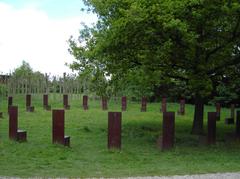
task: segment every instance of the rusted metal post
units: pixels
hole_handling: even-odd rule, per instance
[[[28,94],[26,96],[26,108],[30,107],[31,105],[31,96],[32,95]]]
[[[208,131],[207,138],[207,142],[209,145],[217,143],[216,142],[216,124],[217,116],[217,112],[208,112]]]
[[[26,96],[26,111],[30,112],[34,112],[34,108],[35,107],[31,106],[31,96],[32,95],[28,94]]]
[[[13,140],[17,140],[17,136],[18,122],[18,107],[16,106],[10,106],[9,111],[9,138]]]
[[[147,110],[147,98],[146,97],[142,97],[141,104],[141,112],[146,112]]]
[[[70,138],[69,136],[65,136],[64,131],[64,123],[65,123],[64,119],[65,115],[65,111],[63,110],[52,110],[52,142],[54,143],[58,143],[66,146],[70,146]]]
[[[240,111],[237,111],[236,122],[236,135],[239,140],[240,138]]]
[[[108,149],[112,149],[113,148],[117,149],[121,149],[121,129],[122,113],[120,112],[109,112],[108,115]]]
[[[43,107],[44,109],[49,111],[50,109],[51,111],[51,107],[48,103],[48,94],[44,94],[43,97]]]
[[[68,96],[69,95],[65,94],[63,96],[63,101],[64,109],[69,110],[70,108],[70,106],[68,102]]]
[[[165,112],[167,112],[167,99],[168,98],[164,97],[162,99],[161,107],[160,111],[164,113]]]
[[[88,110],[88,97],[89,96],[85,95],[83,97],[83,108],[84,110]]]
[[[24,130],[19,130],[18,127],[18,107],[16,106],[10,106],[9,109],[9,138],[13,140],[20,141],[18,142],[23,142],[27,140],[27,132]]]
[[[102,110],[107,110],[108,109],[107,102],[107,98],[106,97],[102,97]]]
[[[179,115],[184,115],[185,113],[185,99],[181,99],[180,102],[180,108],[178,112]]]
[[[235,118],[235,105],[233,104],[231,104],[231,119],[232,117],[234,121]]]
[[[221,107],[220,103],[216,103],[216,107],[217,117],[217,119],[215,120],[220,121]]]
[[[162,144],[161,146],[162,150],[168,150],[174,147],[175,133],[175,113],[173,112],[163,112],[163,119],[162,136]]]
[[[8,108],[13,105],[13,98],[14,97],[10,96],[8,98]]]
[[[122,105],[122,111],[126,111],[127,107],[127,97],[125,96],[123,96],[121,101]]]

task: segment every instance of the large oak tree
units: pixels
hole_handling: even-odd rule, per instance
[[[130,72],[141,70],[147,75],[154,75],[154,80],[158,74],[160,78],[165,78],[184,81],[195,96],[195,112],[192,130],[192,133],[197,134],[202,133],[203,127],[204,98],[211,93],[214,80],[218,80],[219,76],[222,76],[233,66],[240,63],[240,2],[236,0],[136,0],[85,0],[85,4],[89,7],[89,10],[97,14],[99,18],[98,22],[95,27],[91,28],[86,27],[80,34],[80,44],[70,39],[70,52],[74,55],[77,60],[70,66],[75,69],[83,69],[92,67],[101,69],[109,73],[117,79],[122,77]]]

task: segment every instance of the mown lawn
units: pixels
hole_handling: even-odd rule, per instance
[[[224,118],[230,115],[229,109],[222,109],[221,121],[217,123],[217,144],[213,146],[206,146],[199,141],[199,137],[190,134],[193,116],[193,105],[186,105],[186,116],[180,116],[176,115],[176,139],[175,148],[170,151],[163,152],[156,146],[156,141],[162,131],[162,115],[159,111],[160,103],[154,103],[148,104],[147,112],[140,112],[140,104],[136,103],[128,103],[128,110],[123,112],[122,125],[122,151],[108,151],[107,146],[107,111],[101,111],[100,102],[92,100],[90,102],[88,111],[84,111],[81,106],[82,100],[78,99],[70,100],[71,110],[65,112],[65,133],[71,136],[70,148],[51,144],[51,112],[44,111],[42,107],[42,102],[39,97],[33,96],[32,103],[35,107],[35,113],[27,113],[25,110],[24,96],[19,96],[14,98],[14,104],[19,106],[19,128],[27,130],[28,142],[24,143],[13,142],[8,139],[8,121],[6,99],[2,102],[0,110],[4,112],[4,119],[0,119],[0,176],[40,177],[111,177],[134,176],[151,176],[221,172],[227,172],[240,171],[240,142],[230,140],[224,136],[227,134],[235,131],[235,125],[224,125]],[[55,100],[52,96],[49,101],[53,108],[62,108],[62,97],[55,97]],[[108,111],[120,111],[120,102],[111,101]],[[173,111],[177,112],[179,105],[171,103],[168,106],[168,111]],[[215,111],[215,107],[211,106],[205,106],[205,132],[206,130],[206,115],[208,111]]]

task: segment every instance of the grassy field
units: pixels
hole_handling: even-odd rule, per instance
[[[162,152],[156,145],[156,141],[162,131],[162,115],[159,111],[160,103],[154,103],[148,104],[147,112],[140,112],[140,104],[136,103],[132,103],[128,104],[128,110],[123,112],[122,125],[122,151],[108,151],[107,146],[107,111],[102,111],[100,105],[100,101],[89,101],[89,111],[83,111],[81,106],[82,100],[70,100],[71,110],[65,112],[65,133],[71,136],[70,148],[51,144],[51,112],[44,111],[42,107],[42,101],[39,97],[33,96],[32,103],[35,107],[35,113],[27,113],[25,110],[24,96],[14,97],[14,104],[19,106],[19,128],[27,130],[28,142],[24,143],[15,142],[8,139],[8,121],[6,99],[2,102],[0,111],[4,111],[4,119],[0,119],[0,176],[43,177],[111,177],[134,176],[151,176],[204,173],[240,171],[240,142],[227,140],[225,135],[235,131],[235,125],[224,125],[224,118],[230,115],[229,109],[222,109],[221,121],[217,123],[217,144],[213,146],[206,146],[199,142],[199,137],[190,134],[193,116],[193,105],[186,105],[186,116],[180,116],[176,115],[176,133],[175,148],[169,151]],[[49,102],[53,108],[62,108],[62,96],[57,99],[50,98]],[[109,105],[109,111],[120,111],[120,104],[112,101]],[[168,106],[168,111],[173,111],[177,112],[179,105],[171,103]],[[206,115],[208,111],[215,111],[215,107],[209,106],[205,106],[205,132],[206,130]]]

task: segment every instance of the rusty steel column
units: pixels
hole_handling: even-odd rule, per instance
[[[142,97],[141,104],[141,112],[146,112],[147,110],[147,97]]]
[[[162,150],[168,150],[174,147],[175,133],[175,112],[163,112],[163,118],[162,135],[162,144],[161,146]]]
[[[8,115],[9,113],[10,106],[14,105],[13,104],[13,98],[14,97],[10,96],[8,98]]]
[[[68,102],[68,96],[69,95],[65,94],[63,96],[63,103],[64,109],[68,110],[69,108],[70,110],[70,106]]]
[[[17,140],[17,136],[18,124],[18,107],[16,106],[10,106],[9,109],[9,138],[13,140]]]
[[[64,119],[65,111],[63,110],[52,110],[52,142],[55,143],[64,144]]]
[[[26,96],[26,111],[30,112],[34,112],[34,108],[35,107],[31,106],[31,96],[32,95],[28,94]]]
[[[239,138],[240,140],[240,111],[237,111],[236,122],[236,134],[237,138]]]
[[[49,95],[45,94],[43,96],[43,106],[45,109],[48,105],[48,96]]]
[[[167,99],[168,98],[164,97],[162,99],[161,107],[160,111],[164,113],[165,112],[167,112]]]
[[[43,108],[46,110],[50,111],[51,109],[51,107],[48,103],[48,94],[44,94],[43,97]]]
[[[108,149],[112,149],[113,148],[117,149],[121,149],[121,129],[122,113],[120,112],[109,112],[108,115]]]
[[[63,110],[52,110],[52,143],[56,143],[61,144],[65,146],[70,146],[70,136],[65,136],[64,131],[65,119],[65,111]]]
[[[216,120],[219,121],[220,121],[221,107],[220,103],[216,103],[216,108],[217,116]]]
[[[127,107],[127,97],[125,96],[123,96],[121,100],[122,107],[122,111],[126,111]]]
[[[26,108],[30,107],[31,105],[31,96],[32,95],[28,94],[26,96]]]
[[[85,95],[83,97],[83,108],[84,110],[88,110],[88,97],[89,96]]]
[[[233,104],[231,104],[231,119],[232,117],[234,121],[235,118],[235,105]]]
[[[108,109],[107,102],[107,98],[106,97],[102,97],[102,110],[107,110]]]
[[[216,122],[218,115],[217,117],[217,112],[208,112],[208,129],[207,140],[207,144],[215,144],[216,142]]]
[[[180,108],[178,112],[179,115],[184,115],[185,113],[185,99],[181,99],[180,102]]]

